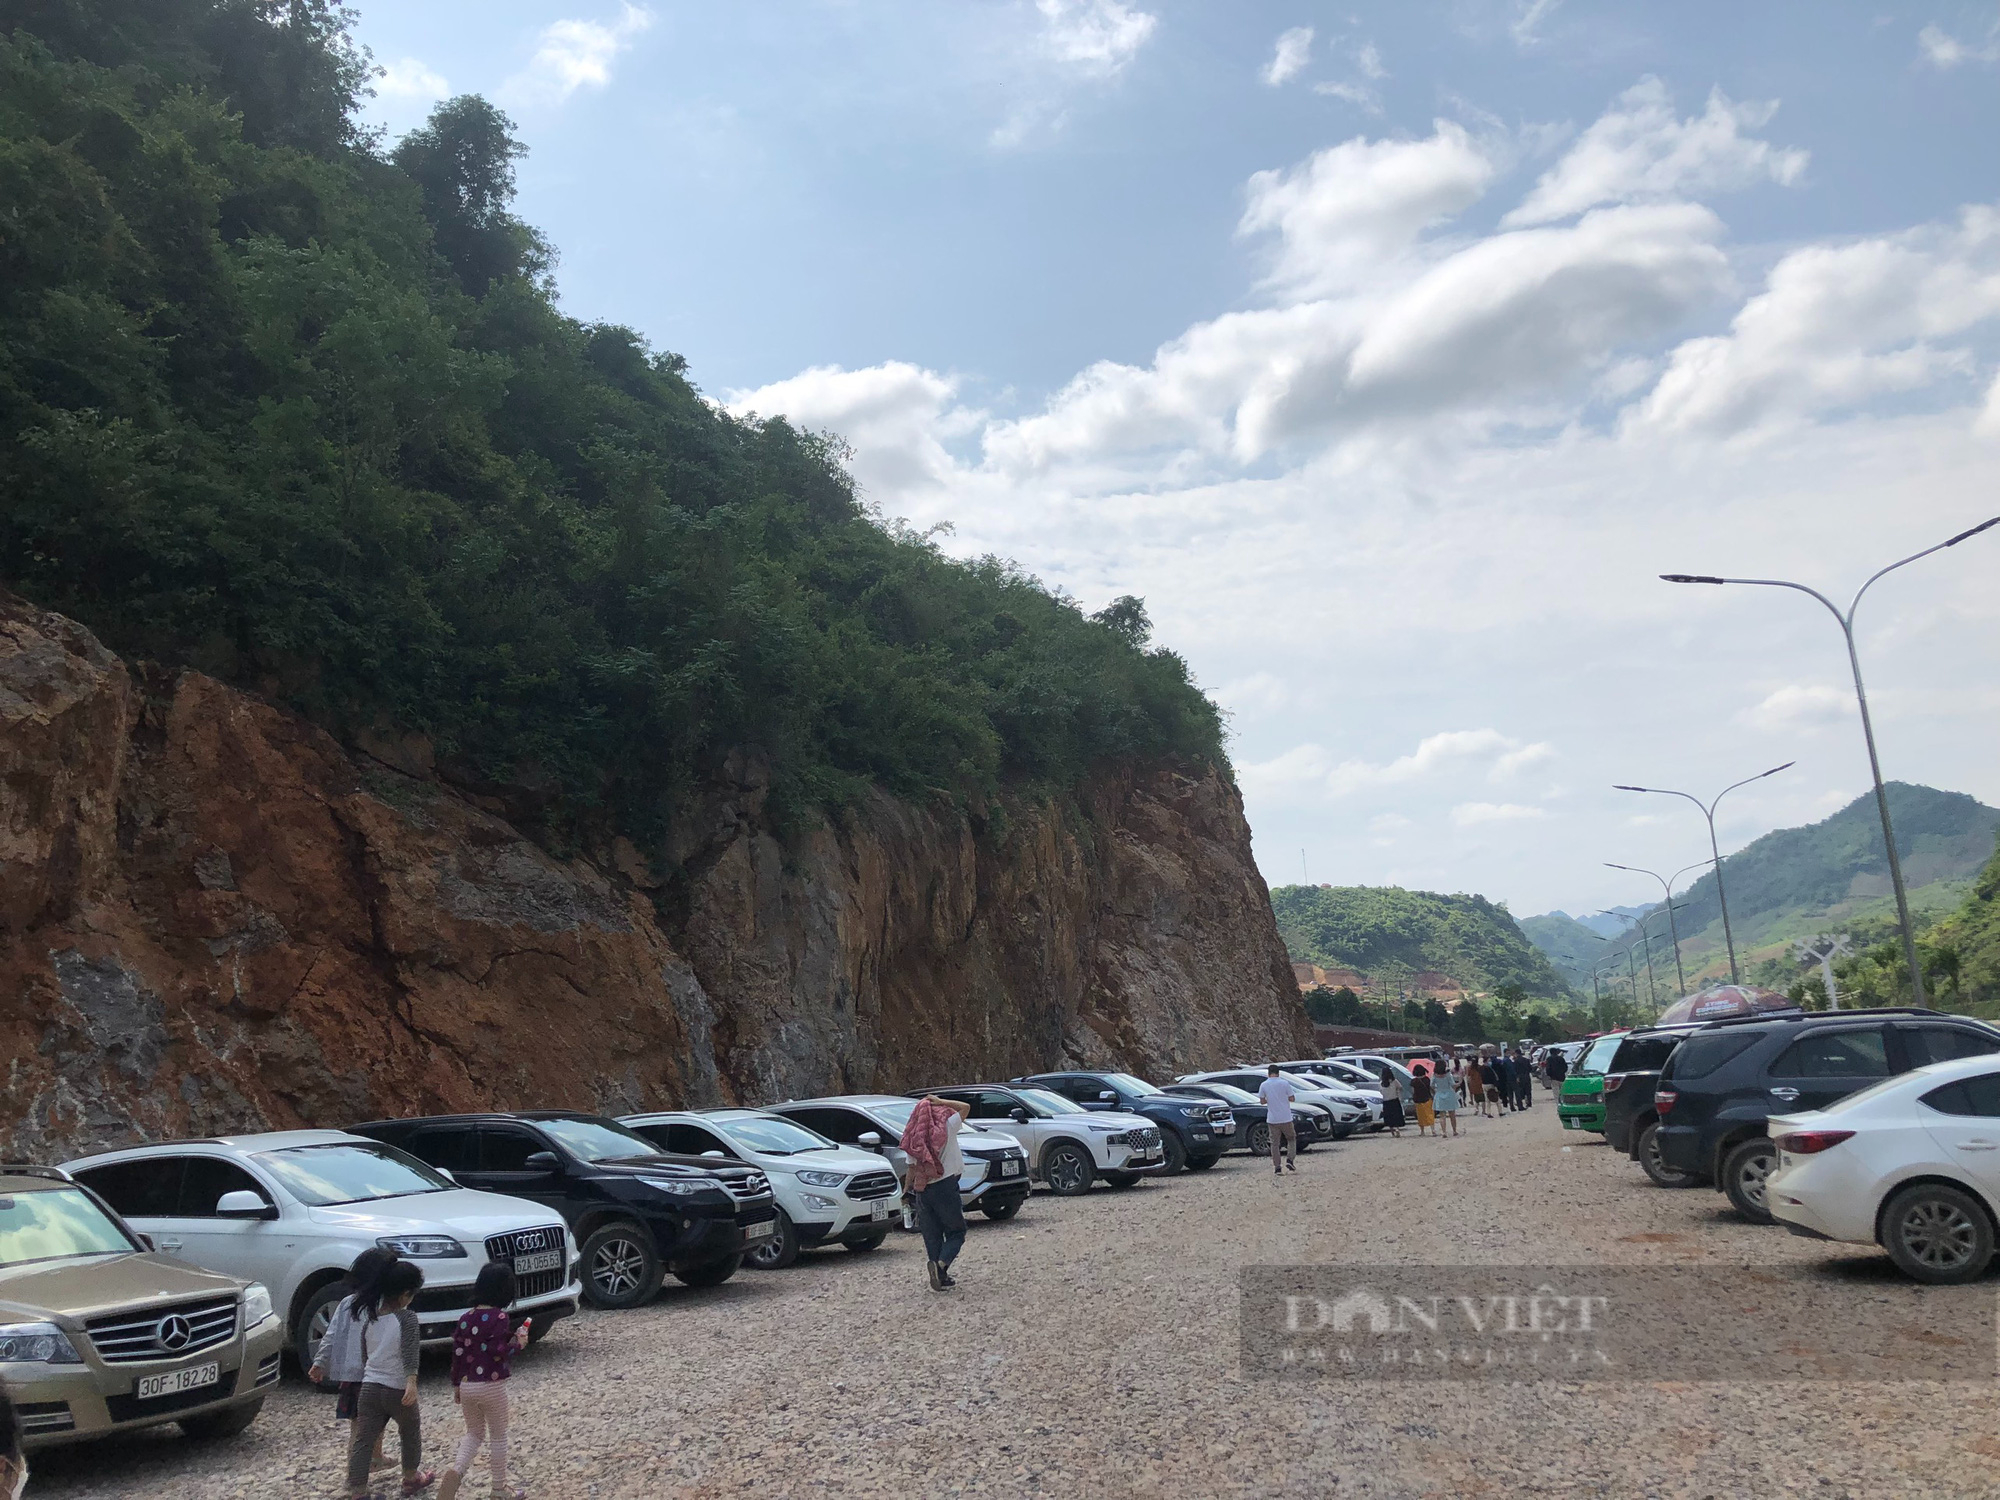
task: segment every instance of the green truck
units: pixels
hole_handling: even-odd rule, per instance
[[[1603,1132],[1605,1127],[1604,1075],[1621,1041],[1628,1033],[1622,1030],[1605,1034],[1593,1039],[1563,1082],[1557,1100],[1557,1115],[1564,1129]]]

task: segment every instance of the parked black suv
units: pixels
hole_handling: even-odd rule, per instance
[[[1118,1072],[1062,1072],[1012,1080],[1020,1085],[1045,1088],[1075,1102],[1087,1110],[1112,1110],[1138,1115],[1159,1125],[1166,1154],[1165,1173],[1171,1175],[1185,1169],[1199,1171],[1211,1168],[1236,1141],[1234,1114],[1228,1105],[1175,1096],[1132,1075]]]
[[[1658,1078],[1672,1052],[1684,1038],[1702,1029],[1696,1025],[1635,1028],[1621,1039],[1601,1079],[1604,1114],[1603,1132],[1612,1148],[1625,1153],[1640,1163],[1654,1184],[1670,1188],[1695,1186],[1699,1179],[1668,1167],[1659,1157],[1658,1114],[1654,1099]]]
[[[580,1246],[583,1294],[597,1308],[638,1306],[656,1295],[666,1270],[688,1286],[707,1287],[726,1281],[739,1268],[746,1245],[776,1232],[776,1204],[764,1174],[745,1166],[665,1153],[614,1120],[588,1114],[541,1111],[374,1121],[348,1129],[395,1146],[452,1175],[460,1185],[540,1202],[563,1215]]]
[[[1710,1023],[1682,1041],[1667,1062],[1656,1089],[1657,1141],[1664,1166],[1718,1186],[1748,1220],[1770,1223],[1764,1184],[1777,1155],[1765,1131],[1768,1117],[1822,1108],[1852,1092],[1927,1063],[2000,1051],[2000,1030],[1969,1018],[1913,1007],[1812,1013],[1788,1017],[1754,1017]]]

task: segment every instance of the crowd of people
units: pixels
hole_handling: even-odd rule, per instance
[[[1496,1119],[1532,1108],[1536,1065],[1522,1048],[1488,1046],[1469,1056],[1457,1056],[1447,1062],[1425,1057],[1413,1058],[1407,1077],[1393,1073],[1382,1080],[1383,1121],[1390,1134],[1398,1136],[1414,1122],[1418,1134],[1447,1138],[1458,1136],[1461,1112]]]

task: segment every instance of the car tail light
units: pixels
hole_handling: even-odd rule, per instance
[[[1841,1143],[1853,1136],[1854,1132],[1845,1130],[1813,1130],[1788,1133],[1780,1136],[1776,1143],[1780,1151],[1790,1154],[1802,1155],[1817,1154]]]
[[[1669,1089],[1657,1089],[1654,1098],[1655,1108],[1658,1114],[1665,1115],[1672,1109],[1678,1098],[1677,1091]]]
[[[1602,1079],[1602,1091],[1607,1094],[1618,1089],[1625,1080],[1625,1076],[1617,1074],[1607,1074]]]

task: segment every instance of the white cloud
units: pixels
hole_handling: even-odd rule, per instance
[[[1517,45],[1525,47],[1532,46],[1540,41],[1539,28],[1559,6],[1561,0],[1523,0],[1516,16],[1509,29]]]
[[[1036,6],[1044,19],[1043,42],[1050,55],[1059,62],[1094,76],[1110,76],[1122,70],[1136,55],[1157,28],[1157,17],[1120,0],[1036,0]]]
[[[1375,815],[1368,824],[1369,831],[1378,834],[1389,834],[1411,826],[1412,819],[1400,814],[1390,812]]]
[[[2000,373],[1996,375],[1988,389],[1980,411],[1974,422],[1974,431],[1980,436],[1990,438],[2000,438]]]
[[[1474,802],[1460,804],[1453,807],[1450,814],[1452,822],[1459,827],[1469,827],[1483,824],[1540,819],[1546,815],[1545,809],[1529,805]]]
[[[1854,712],[1854,698],[1852,690],[1824,684],[1789,684],[1773,691],[1758,703],[1737,715],[1738,721],[1766,733],[1791,734],[1813,731],[1848,719]]]
[[[1212,690],[1211,696],[1230,710],[1240,712],[1276,713],[1297,706],[1297,700],[1290,683],[1272,671],[1259,671]]]
[[[1267,283],[1292,296],[1308,297],[1352,290],[1403,260],[1420,235],[1472,205],[1482,196],[1499,168],[1493,153],[1453,122],[1437,121],[1432,136],[1416,141],[1354,139],[1319,151],[1294,168],[1256,172],[1248,181],[1246,209],[1238,225],[1239,234],[1275,233],[1279,245]]]
[[[613,61],[653,24],[650,12],[625,1],[615,22],[563,18],[549,25],[539,35],[536,50],[524,70],[506,82],[501,91],[503,98],[533,104],[560,104],[581,89],[603,89],[611,80]]]
[[[1363,76],[1372,80],[1379,81],[1387,77],[1388,73],[1379,49],[1371,42],[1362,44],[1356,55],[1357,65]]]
[[[974,429],[982,414],[956,405],[956,381],[902,361],[856,370],[832,366],[811,368],[796,376],[752,390],[728,392],[725,403],[733,413],[784,416],[803,428],[837,431],[855,450],[851,467],[865,497],[891,496],[906,500],[949,485],[955,477],[956,465],[945,441]]]
[[[1913,391],[1973,371],[1975,358],[1966,348],[1944,342],[2000,314],[2000,209],[1978,206],[1966,209],[1955,224],[1922,228],[1841,245],[1811,245],[1787,255],[1771,270],[1765,290],[1742,307],[1726,335],[1691,339],[1675,349],[1666,372],[1634,415],[1637,424],[1668,432],[1735,432],[1773,418],[1801,417],[1892,393]]]
[[[1325,774],[1325,786],[1333,796],[1342,796],[1365,788],[1416,782],[1446,771],[1462,770],[1486,761],[1495,772],[1505,764],[1510,771],[1524,762],[1519,759],[1526,752],[1530,761],[1542,758],[1550,749],[1545,745],[1523,746],[1521,742],[1489,727],[1475,730],[1441,732],[1424,738],[1413,752],[1379,765],[1352,758],[1330,768]]]
[[[1983,44],[1963,42],[1934,24],[1923,27],[1918,38],[1919,50],[1923,57],[1934,66],[1942,70],[1947,70],[1969,62],[1987,63],[2000,61],[2000,21],[1996,21]]]
[[[1526,200],[1502,221],[1507,226],[1538,224],[1567,218],[1604,203],[1658,202],[1696,193],[1740,189],[1762,182],[1795,183],[1804,171],[1809,154],[1801,149],[1776,147],[1741,133],[1768,124],[1776,105],[1735,103],[1713,90],[1701,117],[1677,118],[1670,93],[1658,79],[1648,77],[1622,94],[1613,107],[1590,126],[1556,165],[1544,174]]]
[[[1271,87],[1281,86],[1301,72],[1308,64],[1315,33],[1312,26],[1290,28],[1278,37],[1272,59],[1263,72],[1263,81]]]
[[[383,65],[375,85],[376,93],[386,99],[407,100],[426,103],[448,97],[450,90],[448,82],[442,75],[416,58],[405,57]]]

